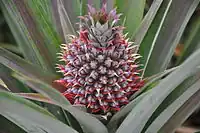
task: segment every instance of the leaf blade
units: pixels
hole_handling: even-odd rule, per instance
[[[190,26],[188,28],[187,34],[188,34],[186,38],[183,40],[184,46],[183,52],[181,53],[180,57],[178,57],[177,65],[178,64],[179,64],[183,62],[188,56],[192,54],[192,52],[193,52],[197,49],[199,48],[200,44],[199,38],[200,36],[199,37],[200,33],[200,18],[198,17],[193,16],[195,17],[190,20],[192,21]]]
[[[169,132],[173,132],[175,129],[176,128],[182,124],[186,119],[191,113],[183,115],[182,116],[182,121],[179,116],[179,120],[178,121],[177,119],[175,124],[173,120],[173,124],[168,124],[170,123],[169,120],[171,120],[175,117],[178,117],[173,115],[173,114],[177,114],[178,109],[180,112],[181,107],[183,107],[186,103],[188,106],[187,102],[191,101],[188,99],[193,99],[193,96],[196,97],[194,95],[198,95],[199,97],[199,87],[200,83],[198,79],[198,81],[190,87],[179,97],[170,105],[157,117],[149,127],[146,132],[158,132],[160,131],[165,132],[165,131]],[[196,102],[197,104],[189,105],[191,107],[190,109],[194,111],[194,108],[198,107],[200,104],[199,102],[199,105],[196,100]],[[167,126],[168,127],[167,130],[166,129]],[[172,126],[170,126],[170,125],[174,125]],[[196,93],[198,94],[195,94]]]
[[[74,29],[72,25],[69,17],[67,13],[67,12],[64,7],[63,2],[62,0],[58,0],[57,2],[57,6],[59,15],[62,28],[63,34],[64,34],[65,42],[68,43],[67,35],[71,34],[74,35],[76,34]]]
[[[138,30],[135,35],[136,36],[132,36],[131,39],[131,40],[135,40],[135,43],[138,45],[140,45],[145,36],[153,21],[163,1],[164,0],[157,0],[153,1],[152,5],[142,21]]]
[[[150,93],[148,92],[146,92],[142,94],[128,104],[113,116],[107,125],[108,128],[110,133],[115,133],[117,129],[119,124],[120,124],[120,120],[121,122],[135,106],[147,95]]]
[[[108,133],[108,132],[105,126],[97,119],[88,114],[77,109],[71,106],[69,106],[69,103],[65,97],[60,94],[54,89],[50,86],[42,82],[36,80],[32,80],[24,75],[20,76],[15,75],[16,79],[17,78],[29,86],[34,87],[32,88],[39,92],[45,96],[49,97],[55,104],[69,112],[72,116],[73,115],[80,124],[85,132],[90,133]],[[91,127],[95,127],[95,129],[93,128]]]
[[[164,70],[165,70],[173,54],[175,48],[179,41],[188,21],[196,8],[200,1],[199,0],[195,0],[187,1],[178,0],[176,1],[170,1],[168,5],[168,9],[171,9],[167,12],[165,20],[164,18],[162,23],[160,25],[160,30],[158,30],[154,38],[154,42],[150,49],[151,49],[146,61],[145,64],[144,72],[143,72],[145,77],[148,76],[152,76],[150,75],[155,74]],[[177,6],[181,8],[176,8]],[[165,40],[165,42],[162,41]],[[183,9],[185,10],[180,10]]]
[[[200,54],[200,50],[199,50],[196,52],[182,64],[180,68],[173,72],[159,83],[157,86],[152,89],[150,95],[147,95],[140,103],[136,105],[137,107],[132,110],[121,125],[120,126],[117,131],[117,133],[126,132],[128,133],[133,131],[136,133],[140,133],[144,127],[146,123],[156,109],[165,98],[183,81],[198,70],[197,67],[200,63],[200,61],[198,61],[198,57]],[[130,126],[130,123],[134,121],[137,120],[134,124]],[[192,60],[195,59],[196,59],[196,61]],[[161,88],[165,88],[164,90]]]
[[[33,43],[32,40],[29,39],[24,36],[24,32],[27,32],[27,29],[26,29],[24,24],[20,22],[22,22],[23,21],[19,14],[16,10],[16,8],[9,8],[9,7],[14,4],[12,2],[0,1],[1,4],[0,5],[5,18],[10,28],[12,33],[15,38],[17,43],[20,45],[21,49],[22,52],[25,57],[36,64],[40,65],[39,58],[38,60],[37,54],[32,46]],[[13,15],[17,16],[18,18],[18,22],[15,21],[15,17]],[[32,53],[33,54],[28,54],[28,53]]]
[[[64,133],[67,131],[71,133],[77,133],[76,131],[66,125],[65,125],[57,120],[49,113],[40,107],[26,100],[22,99],[19,98],[14,95],[10,94],[6,92],[1,92],[0,90],[0,103],[1,107],[0,111],[1,115],[2,115],[19,126],[26,131],[34,131],[39,133],[43,133],[47,132],[52,133],[57,132]],[[31,111],[31,115],[29,114]]]
[[[122,25],[124,19],[126,19],[124,26],[126,27],[125,32],[129,32],[128,36],[131,37],[135,34],[142,20],[144,11],[145,4],[145,0],[127,0],[123,1],[119,0],[115,0],[115,4],[117,8],[117,11],[123,13],[123,15],[121,19],[120,24]]]
[[[39,67],[34,65],[29,62],[28,62],[21,58],[16,56],[16,55],[2,48],[0,48],[0,63],[1,63],[16,72],[19,73],[26,75],[33,78],[39,79],[46,82],[46,83],[51,84],[52,84],[52,81],[57,78],[57,76],[49,72],[42,71]]]

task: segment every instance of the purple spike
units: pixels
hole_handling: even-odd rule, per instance
[[[88,7],[89,13],[93,14],[92,15],[96,13],[96,9],[91,6],[89,4],[87,5]]]
[[[107,5],[104,3],[101,9],[101,12],[106,13]]]
[[[117,16],[116,8],[112,10],[111,10],[109,14],[110,17],[115,18],[115,16]]]

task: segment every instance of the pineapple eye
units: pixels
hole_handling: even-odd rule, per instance
[[[90,65],[92,69],[96,69],[97,67],[97,62],[95,61],[91,61]]]
[[[103,62],[105,57],[103,56],[105,55],[98,55],[97,59],[99,62]]]

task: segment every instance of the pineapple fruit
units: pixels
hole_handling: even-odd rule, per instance
[[[126,35],[123,35],[123,31],[124,27],[116,25],[121,14],[117,14],[115,9],[111,10],[108,14],[106,11],[106,6],[105,4],[99,11],[88,5],[89,12],[88,15],[83,16],[79,17],[81,19],[79,37],[77,37],[70,35],[69,37],[72,43],[66,44],[62,44],[60,57],[62,62],[63,60],[66,65],[58,65],[59,72],[63,72],[64,78],[55,81],[65,86],[66,90],[63,94],[71,103],[76,105],[78,104],[85,105],[89,113],[97,113],[104,114],[110,112],[114,112],[119,111],[121,107],[129,102],[129,98],[133,93],[137,91],[143,86],[144,82],[139,75],[141,71],[138,69],[140,65],[136,60],[142,56],[136,53],[138,47],[131,42],[126,39]]]

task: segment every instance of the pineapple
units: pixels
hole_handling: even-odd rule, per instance
[[[63,94],[71,103],[76,105],[78,104],[85,105],[90,113],[101,113],[114,112],[119,111],[121,107],[129,102],[129,97],[143,86],[144,82],[139,76],[140,70],[137,68],[141,65],[136,60],[142,56],[136,53],[137,46],[133,45],[132,46],[132,42],[128,42],[128,39],[125,39],[126,35],[123,35],[123,31],[124,27],[116,25],[118,21],[121,14],[116,14],[116,9],[111,10],[108,14],[106,11],[106,4],[98,11],[89,5],[87,6],[89,11],[88,15],[83,16],[79,17],[82,21],[81,20],[80,28],[79,37],[69,36],[71,43],[67,44],[62,44],[61,49],[62,49],[60,59],[65,62],[65,65],[58,65],[59,72],[63,72],[64,78],[55,81],[65,86],[66,90]]]

